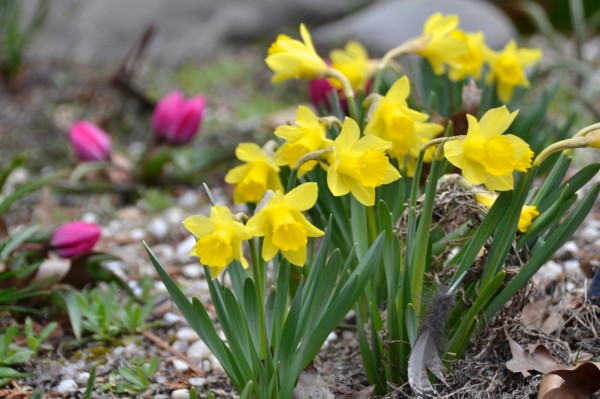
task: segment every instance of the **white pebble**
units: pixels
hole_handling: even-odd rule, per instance
[[[173,349],[181,353],[185,353],[188,349],[190,345],[187,341],[180,340],[176,340],[171,346]]]
[[[563,269],[559,263],[550,260],[541,267],[535,275],[542,280],[553,280],[557,278],[563,271]]]
[[[185,372],[190,369],[189,368],[188,364],[178,359],[174,359],[172,362],[175,369],[179,372]]]
[[[154,284],[154,291],[157,293],[167,293],[167,289],[166,287],[162,281],[156,281]]]
[[[69,393],[77,391],[77,383],[72,379],[66,379],[61,381],[57,387],[55,388],[58,393]]]
[[[203,272],[202,268],[199,263],[195,263],[193,264],[189,264],[182,267],[182,272],[184,276],[190,279],[196,279],[202,276]]]
[[[176,339],[190,342],[194,342],[198,340],[199,338],[195,331],[190,327],[185,326],[179,329],[176,334]]]
[[[582,273],[579,260],[575,259],[571,259],[573,260],[568,260],[563,263],[564,268],[566,272],[571,273],[575,273],[577,274]]]
[[[216,357],[212,354],[211,354],[208,359],[210,361],[212,368],[212,372],[215,373],[223,373],[224,371],[223,367],[222,366]]]
[[[184,319],[180,316],[176,314],[171,312],[168,312],[164,314],[163,318],[166,324],[170,325],[174,324],[183,320]]]
[[[87,212],[82,215],[81,220],[87,223],[92,223],[97,224],[98,222],[98,217],[96,214],[89,212]]]
[[[577,244],[573,241],[568,241],[562,246],[562,250],[569,252],[572,254],[576,254],[577,253],[579,249]]]
[[[335,332],[331,332],[327,337],[321,348],[322,349],[326,348],[332,341],[337,340],[338,337],[336,333]]]
[[[175,389],[171,394],[171,398],[174,399],[187,399],[190,397],[188,389]]]
[[[600,230],[596,227],[591,226],[587,225],[589,226],[584,227],[580,233],[580,236],[584,238],[587,242],[590,242],[594,240],[599,237],[600,237]]]
[[[566,290],[569,292],[573,291],[576,287],[576,285],[572,282],[568,281],[570,282],[567,282],[566,286]]]
[[[213,369],[213,365],[211,361],[208,359],[203,359],[200,363],[200,367],[202,371],[208,374],[212,373]]]
[[[207,346],[202,340],[198,340],[189,347],[187,351],[187,357],[198,364],[202,359],[205,359],[209,357],[211,353]]]
[[[154,237],[157,239],[163,239],[168,235],[169,231],[169,224],[163,219],[159,218],[155,218],[150,221],[147,227],[147,231]]]
[[[174,248],[170,245],[166,244],[153,245],[152,250],[156,256],[161,262],[166,263],[166,261],[170,260],[174,258],[175,252]]]
[[[165,394],[157,394],[159,395],[155,395],[154,394],[153,399],[169,399],[170,397],[169,395]]]
[[[82,372],[77,374],[76,379],[77,384],[84,386],[86,385],[89,379],[90,375],[90,373],[86,372]]]
[[[146,236],[146,234],[144,230],[140,228],[137,228],[130,231],[130,237],[134,240],[143,240]]]
[[[202,387],[206,385],[206,379],[201,377],[193,377],[188,379],[189,384],[195,387]]]
[[[178,244],[176,251],[176,252],[178,259],[189,259],[190,257],[189,255],[192,250],[195,246],[196,245],[196,241],[195,237],[190,235],[185,240]]]
[[[191,191],[186,191],[184,194],[179,197],[177,202],[179,207],[186,208],[191,208],[195,207],[198,203],[199,199],[199,195],[194,191],[190,190]]]
[[[355,333],[352,331],[348,330],[344,330],[342,334],[343,339],[352,340],[350,339],[355,339]]]
[[[184,218],[183,213],[181,209],[176,207],[172,207],[165,211],[164,215],[168,222],[174,225],[181,225],[182,222]]]

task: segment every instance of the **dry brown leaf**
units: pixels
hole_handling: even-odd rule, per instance
[[[511,371],[516,373],[519,372],[526,378],[530,375],[529,371],[533,370],[543,373],[545,373],[565,367],[556,362],[552,357],[548,349],[542,345],[537,345],[533,351],[529,353],[511,338],[505,330],[505,332],[510,346],[512,357],[506,364],[506,367]]]
[[[551,306],[551,298],[547,298],[525,305],[522,311],[520,316],[521,322],[526,328],[539,330],[542,326]]]
[[[44,186],[41,192],[40,198],[38,203],[36,207],[33,212],[36,219],[44,226],[50,226],[54,223],[53,208],[54,207],[52,194],[50,189],[48,186]]]
[[[593,394],[600,389],[600,363],[594,362],[587,362],[574,367],[551,371],[543,376],[538,395],[538,399],[580,399],[585,398]]]

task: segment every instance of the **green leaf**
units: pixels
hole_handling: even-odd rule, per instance
[[[536,247],[529,260],[485,310],[486,317],[491,318],[501,309],[503,305],[515,295],[531,278],[539,269],[565,242],[571,238],[573,234],[582,223],[594,205],[597,197],[600,191],[600,184],[596,183],[593,187],[576,207],[557,228],[553,230],[542,245]]]
[[[78,340],[81,339],[82,323],[82,316],[81,309],[78,303],[76,293],[70,290],[65,291],[58,291],[65,304],[67,308],[67,311],[72,328],[75,336]]]
[[[212,323],[208,314],[203,306],[199,301],[195,300],[191,303],[184,294],[166,272],[156,257],[145,242],[144,244],[145,248],[152,263],[172,299],[188,322],[201,339],[206,343],[208,347],[218,360],[237,389],[241,390],[243,386],[244,377],[241,373],[231,352],[219,337]]]
[[[7,196],[0,200],[0,215],[2,215],[9,209],[12,204],[20,199],[27,194],[36,190],[51,182],[64,174],[64,171],[55,173],[40,177],[17,188],[13,193]]]

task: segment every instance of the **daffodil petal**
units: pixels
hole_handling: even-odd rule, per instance
[[[317,183],[311,182],[309,183],[305,183],[298,186],[284,196],[285,202],[291,207],[296,209],[300,211],[304,211],[309,209],[313,207],[317,200],[318,194],[318,188]]]

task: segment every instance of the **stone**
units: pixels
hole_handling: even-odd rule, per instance
[[[177,203],[180,207],[188,209],[194,208],[199,202],[199,198],[200,198],[197,192],[190,190],[189,190],[184,193],[177,199]]]
[[[190,397],[189,390],[187,389],[175,389],[171,394],[171,398],[174,399],[189,399]]]
[[[196,279],[200,277],[204,274],[203,270],[199,263],[191,263],[193,264],[189,264],[182,267],[182,272],[184,276],[190,279]]]
[[[171,345],[173,349],[181,353],[185,353],[188,349],[190,346],[189,342],[181,340],[177,340],[175,341],[174,341],[172,345]]]
[[[187,357],[198,364],[202,359],[207,359],[211,354],[210,350],[205,343],[201,340],[197,340],[188,348],[187,353]]]
[[[195,387],[201,387],[205,386],[207,382],[205,378],[199,377],[193,377],[188,379],[189,384]]]
[[[78,373],[75,379],[76,383],[81,386],[85,386],[87,383],[89,379],[90,375],[90,373],[86,372],[80,372],[82,373]]]
[[[183,373],[189,370],[189,365],[184,362],[178,359],[173,359],[172,363],[176,371]]]
[[[363,44],[369,51],[372,56],[380,56],[405,41],[422,33],[424,23],[428,17],[436,12],[440,12],[444,14],[457,14],[460,18],[460,28],[467,32],[484,31],[487,45],[493,48],[502,48],[508,40],[518,37],[516,30],[508,18],[495,6],[488,2],[477,0],[394,0],[390,1],[377,2],[350,16],[325,25],[312,31],[315,44],[339,47],[344,45],[349,40],[356,40]]]
[[[183,317],[174,313],[170,312],[166,312],[163,316],[163,320],[164,320],[166,324],[171,325],[175,324],[179,322],[183,321]]]
[[[185,260],[189,262],[190,258],[189,254],[190,254],[196,243],[194,236],[190,235],[183,241],[178,244],[176,251],[176,255],[178,260]]]
[[[58,393],[67,393],[76,392],[78,387],[76,381],[72,379],[66,379],[61,381],[55,389]]]
[[[285,0],[218,0],[106,0],[81,3],[77,0],[64,0],[53,3],[48,26],[44,28],[32,46],[31,53],[38,58],[55,59],[72,58],[80,61],[115,60],[120,61],[126,56],[148,26],[153,25],[155,32],[146,57],[168,65],[175,65],[186,59],[210,55],[222,50],[223,46],[233,41],[250,41],[268,35],[274,36],[286,25],[294,26],[296,33],[300,22],[325,22],[339,17],[371,0]],[[33,5],[33,0],[20,0]],[[73,14],[70,19],[61,16]]]
[[[198,340],[199,338],[196,332],[190,327],[185,326],[179,329],[176,334],[176,338],[179,340],[190,342],[194,342]]]
[[[169,233],[169,225],[164,219],[160,218],[155,218],[150,221],[147,227],[147,231],[155,238],[160,240],[166,237]]]

